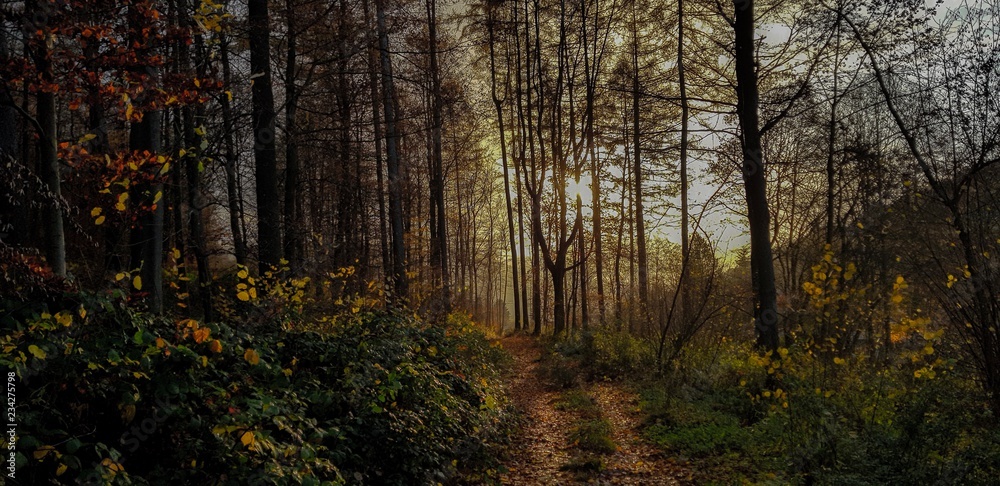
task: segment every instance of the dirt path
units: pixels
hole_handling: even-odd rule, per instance
[[[503,347],[513,355],[516,365],[514,374],[510,377],[509,390],[514,401],[525,416],[526,422],[521,434],[512,444],[513,456],[505,463],[509,471],[503,478],[503,484],[520,485],[594,484],[603,485],[677,485],[683,483],[676,478],[687,478],[688,472],[666,461],[658,450],[642,441],[637,432],[641,418],[635,394],[614,383],[606,382],[588,384],[587,391],[594,399],[604,416],[614,426],[612,436],[619,450],[604,456],[605,469],[583,474],[560,470],[579,452],[569,443],[568,436],[576,420],[574,413],[556,410],[553,405],[561,393],[546,386],[538,372],[541,349],[532,338],[519,336],[503,339]]]
[[[573,474],[559,469],[573,456],[567,435],[575,418],[569,413],[555,410],[552,404],[560,393],[546,389],[537,372],[541,350],[532,339],[524,336],[515,336],[503,340],[503,346],[514,357],[516,374],[510,378],[509,391],[515,403],[525,416],[526,422],[520,437],[516,438],[512,446],[513,456],[506,465],[509,472],[502,479],[503,484],[520,485],[538,485],[565,484],[573,482]]]

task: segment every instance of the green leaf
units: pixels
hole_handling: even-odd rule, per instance
[[[71,454],[75,453],[82,445],[82,443],[78,438],[73,438],[67,441],[66,447],[66,451]]]

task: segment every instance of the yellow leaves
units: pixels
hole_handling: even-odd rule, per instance
[[[163,349],[166,345],[166,344],[165,340],[160,337],[156,337],[155,344],[158,349]]]
[[[248,278],[249,274],[247,270],[248,269],[241,269],[237,274],[240,279],[244,279]]]
[[[67,464],[62,463],[57,467],[56,472],[56,476],[60,476],[66,472],[68,468]]]
[[[846,360],[842,358],[838,357],[834,357],[833,362],[837,365],[842,366],[846,364]]]
[[[947,288],[952,288],[954,284],[958,282],[958,280],[954,275],[950,274],[949,273],[948,278],[948,279],[946,283]]]
[[[132,286],[137,290],[141,290],[142,288],[142,281],[141,276],[135,276],[132,281]]]
[[[860,221],[856,223],[856,226],[860,229],[864,229],[864,226]]]
[[[155,195],[153,199],[153,203],[154,205],[158,203],[162,198],[163,195],[162,191],[158,191]]]
[[[128,200],[129,196],[127,192],[124,192],[118,195],[117,202],[115,205],[116,210],[122,212],[126,210],[126,201]]]
[[[73,317],[71,313],[67,311],[61,311],[55,315],[56,321],[65,327],[69,327],[73,321]]]
[[[249,348],[245,350],[243,357],[250,364],[256,366],[260,361],[260,356],[253,348]]]
[[[896,293],[892,295],[891,300],[894,304],[900,304],[903,300],[903,298],[901,294]]]
[[[37,345],[29,345],[28,349],[29,353],[39,360],[43,360],[47,357],[47,353]]]
[[[255,442],[255,438],[253,433],[251,431],[247,431],[241,436],[240,440],[242,444],[248,448],[251,448]]]
[[[222,342],[217,339],[214,340],[209,343],[209,350],[214,353],[221,353],[223,348],[221,343]]]
[[[95,217],[95,225],[102,225],[105,220],[105,216],[101,214],[103,209],[100,207],[94,207],[90,213],[91,217]]]
[[[115,279],[116,282],[125,279],[127,276],[127,274],[123,272],[116,274]]]
[[[244,290],[245,291],[239,291],[237,294],[237,298],[241,301],[246,302],[250,300],[250,296],[249,292]]]

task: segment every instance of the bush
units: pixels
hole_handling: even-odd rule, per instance
[[[655,348],[651,343],[625,332],[618,332],[605,328],[597,330],[589,339],[589,347],[586,351],[590,366],[595,374],[611,377],[621,377],[633,375],[637,373],[646,373],[655,366]]]
[[[6,302],[2,322],[0,367],[16,374],[18,390],[17,480],[25,484],[65,483],[94,484],[429,484],[458,479],[464,474],[479,481],[495,480],[495,448],[502,444],[508,424],[508,407],[498,389],[500,368],[507,359],[465,316],[455,316],[442,326],[431,326],[404,314],[360,312],[341,316],[328,333],[282,331],[261,326],[251,336],[240,326],[155,317],[129,309],[120,293],[103,295],[67,294],[44,305],[30,306]]]
[[[611,436],[613,428],[609,421],[603,418],[594,418],[580,421],[570,433],[570,440],[582,450],[600,453],[612,453],[617,450],[617,446]]]

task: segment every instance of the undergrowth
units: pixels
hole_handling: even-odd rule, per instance
[[[119,292],[104,294],[66,293],[41,304],[2,301],[0,367],[17,378],[16,480],[21,484],[381,484],[498,483],[497,448],[504,445],[510,426],[509,406],[499,388],[500,370],[510,361],[465,315],[453,314],[440,324],[427,324],[411,314],[355,309],[324,321],[320,331],[297,331],[293,315],[285,326],[218,322],[155,316],[133,309]]]

